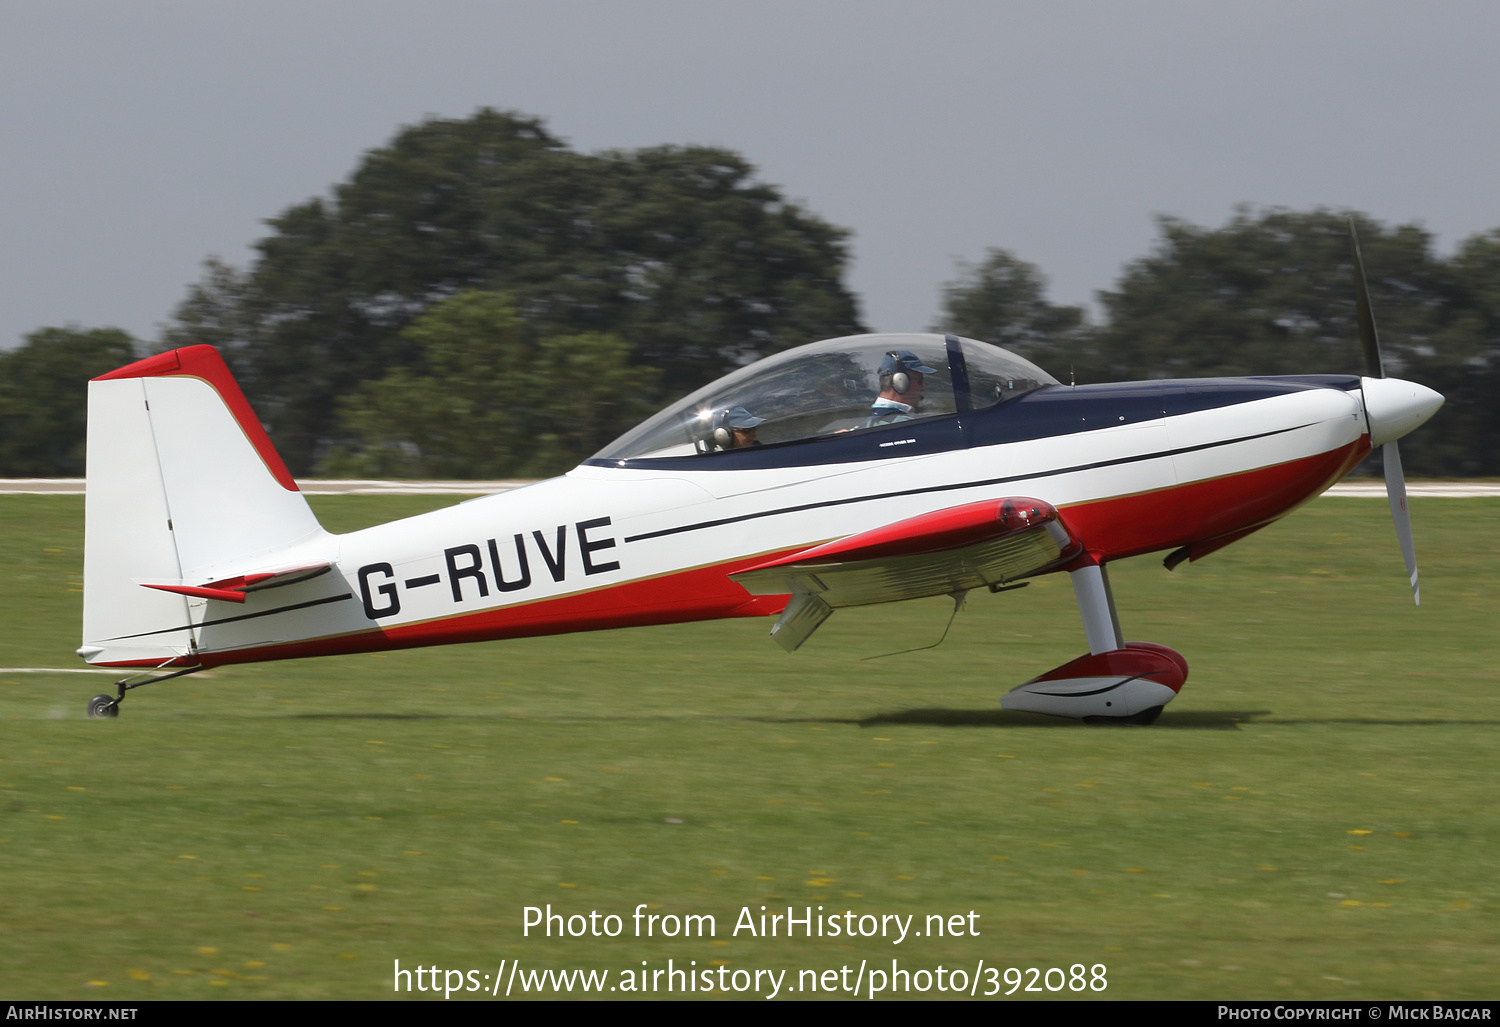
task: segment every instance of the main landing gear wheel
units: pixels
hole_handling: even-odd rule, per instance
[[[1164,708],[1161,704],[1128,716],[1086,716],[1081,719],[1087,724],[1096,726],[1103,725],[1151,725],[1157,720]]]
[[[1079,719],[1091,724],[1148,725],[1156,721],[1166,704],[1175,698],[1186,679],[1186,662],[1173,649],[1151,643],[1127,642],[1122,648],[1083,656],[1013,689],[1001,699],[1002,708]]]
[[[88,717],[95,719],[116,718],[119,714],[119,702],[115,697],[105,694],[101,694],[90,700],[88,704]]]

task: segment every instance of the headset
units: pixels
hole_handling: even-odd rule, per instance
[[[711,444],[720,449],[727,449],[734,448],[736,430],[750,430],[762,423],[764,419],[756,418],[750,429],[736,429],[730,422],[732,416],[737,409],[745,414],[742,407],[731,407],[719,411],[715,416],[715,423],[710,436]]]
[[[882,376],[890,389],[899,395],[903,395],[909,390],[911,382],[909,374],[904,371],[895,371]],[[896,351],[891,351],[886,354],[886,358],[896,367],[901,367],[900,358]]]

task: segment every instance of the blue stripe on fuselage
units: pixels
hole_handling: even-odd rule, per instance
[[[752,448],[680,457],[621,460],[588,459],[584,463],[592,466],[710,471],[829,465],[918,455],[1067,435],[1234,405],[1319,388],[1348,391],[1359,387],[1359,377],[1351,375],[1309,375],[1155,380],[1075,386],[1047,385],[986,409]],[[906,444],[882,447],[879,442],[898,437]]]
[[[1320,375],[1300,376],[1173,379],[1077,386],[1049,386],[963,418],[965,441],[968,446],[984,446],[1060,436],[1230,406],[1318,388],[1336,388],[1344,392],[1359,385],[1357,376]]]

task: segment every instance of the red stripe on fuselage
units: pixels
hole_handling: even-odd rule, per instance
[[[751,597],[727,576],[805,549],[798,545],[777,553],[763,554],[547,600],[351,634],[200,655],[204,666],[377,651],[735,617],[774,615],[783,609],[785,596]],[[1370,451],[1367,436],[1329,452],[1245,472],[1138,494],[1081,503],[1062,508],[1061,520],[1097,560],[1109,560],[1183,546],[1276,519],[1344,476]]]
[[[1282,516],[1342,478],[1370,452],[1367,435],[1354,442],[1328,452],[1244,472],[1143,493],[1081,503],[1059,508],[1062,522],[1097,561],[1113,560],[1181,546],[1262,524]]]
[[[765,616],[780,613],[787,599],[781,596],[751,597],[727,576],[765,560],[768,555],[787,555],[804,547],[796,547],[779,554],[765,554],[547,600],[353,634],[200,655],[204,667],[269,660],[378,651],[465,642],[484,641],[747,616]]]

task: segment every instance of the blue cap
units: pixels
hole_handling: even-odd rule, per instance
[[[732,429],[745,430],[757,427],[760,423],[764,423],[765,419],[753,415],[742,406],[735,406],[722,411],[716,419],[716,427],[727,427]]]
[[[925,365],[911,350],[897,350],[886,353],[880,366],[879,373],[883,376],[890,375],[900,371],[913,371],[925,374],[936,373],[935,369]]]

